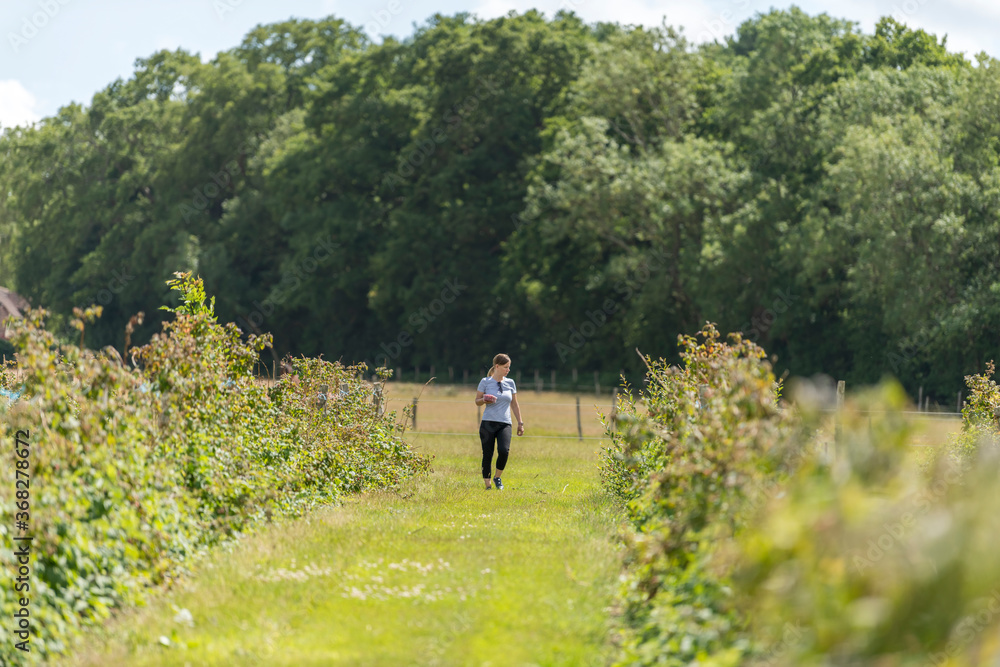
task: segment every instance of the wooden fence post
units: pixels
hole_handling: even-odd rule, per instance
[[[396,367],[395,372],[393,378],[396,382],[402,381],[402,374],[401,369],[400,367]]]
[[[380,417],[384,415],[384,407],[382,385],[380,384],[375,384],[373,392],[373,401],[376,414]]]
[[[842,429],[843,411],[845,399],[845,381],[841,380],[837,383],[836,406],[836,414],[835,419],[836,423],[835,430],[835,445],[840,442],[842,435]]]
[[[412,429],[416,431],[417,425],[417,414],[418,398],[414,396],[412,406]]]
[[[617,402],[618,388],[614,387],[612,393],[612,407],[610,417],[612,430],[617,430],[617,419],[618,409]]]
[[[452,383],[454,382],[454,370],[452,366],[448,367],[449,378],[449,382]]]
[[[580,399],[578,395],[576,398],[576,411],[578,430],[578,437],[581,442],[582,440],[582,425],[581,418]]]
[[[430,377],[434,377],[435,375],[435,368],[432,364],[432,366],[430,366]]]
[[[957,400],[957,408],[956,412],[961,412],[962,410],[962,391],[960,390],[958,391]]]
[[[922,384],[919,388],[918,392],[917,411],[920,412],[923,404],[923,389]]]
[[[578,372],[576,368],[572,368],[572,381],[574,385],[577,383],[578,377]]]
[[[328,385],[323,384],[318,387],[319,391],[317,395],[316,406],[317,410],[325,412],[328,396]]]

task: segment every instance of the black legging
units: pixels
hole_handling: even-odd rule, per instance
[[[504,470],[508,458],[511,439],[511,423],[483,420],[480,427],[480,435],[483,453],[482,463],[483,479],[491,478],[492,467],[491,466],[495,441],[498,454],[496,464],[496,469]]]

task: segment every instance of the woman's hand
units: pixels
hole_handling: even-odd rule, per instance
[[[493,395],[488,394],[484,394],[483,399],[485,403],[494,403],[497,401],[497,397]]]
[[[523,436],[524,432],[524,426],[523,422],[518,424],[517,435],[519,436]]]

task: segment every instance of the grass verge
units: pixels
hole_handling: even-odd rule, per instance
[[[321,509],[299,520],[276,524],[207,559],[182,587],[92,633],[68,665],[562,665],[605,665],[609,654],[610,614],[621,554],[613,539],[621,511],[598,488],[596,441],[514,439],[503,492],[482,490],[479,469],[479,442],[469,437],[409,435],[417,450],[435,456],[432,475],[412,482],[400,493],[378,493],[348,498],[342,506]]]

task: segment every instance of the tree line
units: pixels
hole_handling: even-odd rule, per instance
[[[160,327],[155,306],[173,299],[165,282],[178,270],[201,275],[221,319],[237,322],[246,333],[273,333],[276,352],[390,366],[478,367],[503,350],[522,368],[640,370],[635,349],[675,359],[677,337],[712,321],[723,331],[739,331],[777,356],[776,368],[804,376],[823,372],[859,385],[893,374],[909,387],[952,401],[965,375],[997,355],[1000,318],[1000,68],[995,58],[949,53],[945,40],[884,17],[869,35],[852,22],[793,9],[758,14],[723,42],[695,45],[668,24],[655,29],[586,23],[569,11],[547,19],[536,11],[485,21],[466,14],[435,15],[406,39],[373,43],[356,27],[334,17],[257,26],[239,45],[206,62],[180,49],[137,59],[134,74],[96,93],[88,106],[69,105],[30,128],[7,128],[0,139],[0,281],[68,322],[74,307],[102,304],[105,316],[87,331],[88,346],[123,345],[126,322],[140,309],[150,316],[132,338],[142,344]]]

